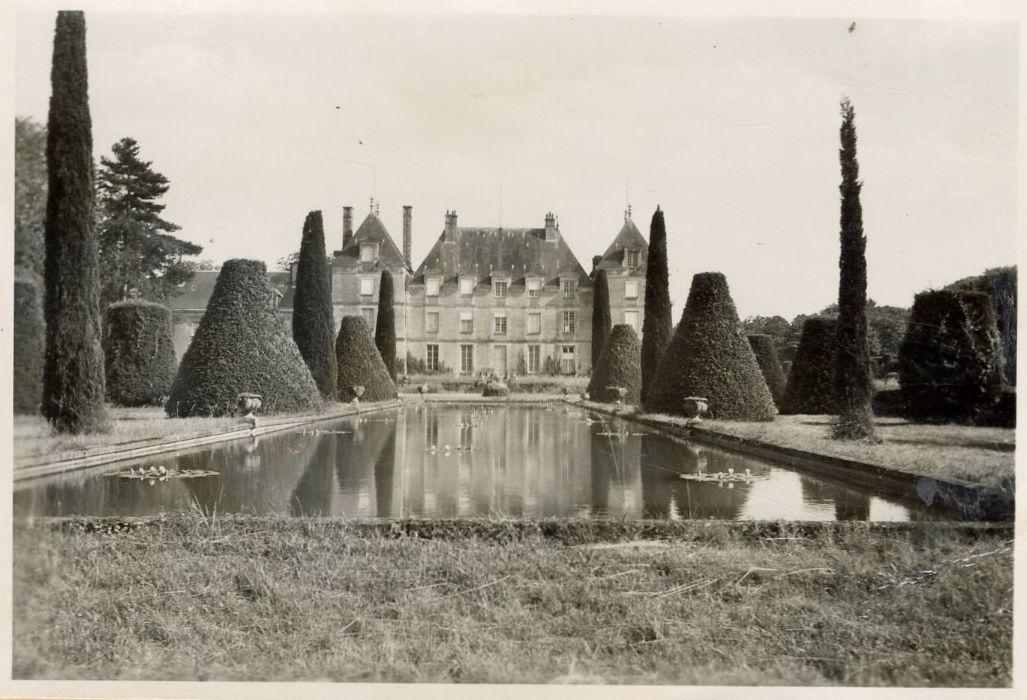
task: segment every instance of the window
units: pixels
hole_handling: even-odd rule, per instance
[[[504,280],[498,280],[494,282],[494,296],[497,298],[505,298],[507,295],[509,282]]]
[[[638,322],[639,318],[639,314],[638,310],[626,310],[624,316],[624,323],[632,328],[637,332],[639,328]]]
[[[576,316],[575,311],[569,310],[565,310],[562,314],[562,321],[563,333],[567,334],[575,332],[576,326]]]
[[[360,296],[373,296],[374,292],[374,278],[360,278]]]
[[[461,373],[469,373],[473,372],[473,345],[467,344],[463,344],[460,346],[461,354]]]
[[[639,266],[640,255],[638,250],[625,250],[624,266],[633,268]]]
[[[426,347],[426,356],[425,360],[426,364],[426,370],[430,372],[437,372],[439,368],[439,346],[436,344],[428,344]]]
[[[374,332],[376,320],[377,310],[374,308],[362,308],[361,312],[364,319],[372,333]]]
[[[375,258],[375,251],[376,245],[372,244],[362,244],[360,247],[360,258],[361,262],[373,262]]]
[[[460,333],[473,333],[473,317],[471,311],[460,311]]]
[[[439,333],[439,312],[435,311],[427,311],[425,319],[425,333]]]
[[[527,332],[530,334],[537,334],[541,333],[541,312],[528,313],[528,328]]]
[[[638,284],[637,280],[629,280],[625,282],[625,299],[638,299]]]
[[[527,372],[530,374],[535,374],[539,373],[541,364],[540,357],[540,345],[528,345]]]
[[[505,335],[507,332],[507,318],[505,314],[496,314],[494,317],[494,335]]]
[[[426,296],[439,296],[440,281],[438,278],[426,278]]]
[[[576,285],[574,280],[563,280],[562,283],[563,294],[563,298],[568,299],[573,299],[575,295],[575,289]]]
[[[460,294],[464,296],[468,296],[472,295],[474,290],[475,284],[475,279],[465,277],[460,279]]]
[[[561,368],[561,372],[564,374],[573,374],[576,372],[575,353],[575,346],[571,345],[562,345]]]
[[[529,278],[525,281],[529,298],[536,298],[541,296],[541,280],[536,278]]]

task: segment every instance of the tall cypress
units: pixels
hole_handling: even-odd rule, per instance
[[[612,330],[612,324],[610,310],[610,298],[607,274],[605,270],[599,270],[595,279],[593,298],[591,366],[594,373]]]
[[[53,52],[46,155],[48,174],[48,188],[45,227],[45,288],[44,311],[47,326],[42,405],[42,413],[58,431],[75,433],[103,431],[108,428],[99,298],[99,271],[95,230],[91,119],[89,111],[84,12],[60,11],[57,16]]]
[[[381,275],[378,306],[375,331],[375,344],[384,362],[392,381],[396,382],[396,344],[394,310],[394,288],[392,274],[387,270],[383,270]]]
[[[836,365],[835,370],[835,391],[838,404],[838,415],[833,428],[834,438],[876,440],[871,404],[872,392],[867,334],[866,301],[866,239],[863,231],[858,161],[856,155],[857,138],[852,104],[846,99],[841,102],[842,124],[840,130],[841,147],[839,151],[842,179],[839,189],[841,194],[839,280]]]
[[[322,215],[321,211],[311,211],[305,219],[297,270],[296,287],[292,323],[293,337],[323,397],[333,401],[337,394],[337,362],[334,350],[334,325],[329,271],[327,262]]]
[[[673,331],[669,288],[666,231],[663,213],[658,206],[651,222],[647,264],[641,358],[641,402],[646,404],[649,388],[663,354],[670,342]]]

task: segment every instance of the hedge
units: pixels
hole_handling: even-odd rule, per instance
[[[592,377],[587,390],[592,400],[603,402],[614,402],[621,400],[627,404],[637,404],[640,398],[641,378],[641,345],[638,337],[632,326],[620,324],[613,327],[611,334],[597,365],[593,370]],[[619,387],[625,389],[627,393],[622,399],[611,387]]]
[[[646,404],[647,410],[673,414],[684,414],[683,399],[690,396],[706,397],[708,404],[708,413],[711,418],[762,421],[772,420],[775,414],[774,402],[749,343],[741,331],[741,326],[724,275],[716,272],[696,274],[693,279],[686,305],[674,335],[658,366]]]
[[[643,403],[647,403],[648,390],[658,370],[662,357],[675,333],[672,327],[672,312],[669,289],[667,239],[664,215],[658,206],[651,221],[646,273],[641,353],[641,374],[642,380],[641,399]]]
[[[814,317],[805,320],[800,340],[793,363],[789,372],[783,398],[779,407],[782,414],[835,414],[837,405],[835,397],[836,319]]]
[[[264,263],[256,260],[232,259],[223,265],[204,315],[182,360],[165,407],[168,416],[229,415],[236,411],[239,393],[258,393],[262,398],[261,414],[307,411],[321,408],[322,402],[316,384],[287,328],[274,312],[271,301],[272,294]]]
[[[762,334],[747,335],[747,337],[775,404],[779,405],[782,399],[786,383],[785,374],[777,355],[772,338],[768,335]]]
[[[110,305],[107,310],[104,346],[107,397],[110,402],[125,406],[160,405],[168,395],[177,370],[172,337],[172,313],[167,307],[147,301],[129,300]]]
[[[300,353],[308,367],[321,394],[327,400],[335,399],[337,382],[336,358],[333,347],[334,323],[331,293],[331,282],[326,257],[322,215],[320,211],[312,211],[307,216],[304,223],[297,269],[292,321],[292,334]]]
[[[394,294],[394,285],[391,273],[387,270],[383,270],[381,274],[377,315],[374,341],[391,379],[395,382],[397,375]]]
[[[366,401],[379,401],[397,398],[397,389],[379,352],[374,344],[366,321],[360,316],[346,316],[342,320],[336,342],[336,354],[338,366],[338,395],[340,401],[350,401],[357,397],[353,390],[353,386],[364,386],[364,392],[359,398]]]
[[[989,269],[982,275],[958,281],[945,288],[954,291],[979,291],[988,293],[991,297],[999,333],[1002,341],[1001,347],[1002,351],[999,358],[1002,364],[1003,376],[1005,382],[1011,385],[1016,385],[1017,292],[1018,279],[1016,266]]]
[[[13,409],[15,414],[38,414],[43,390],[43,366],[45,347],[46,327],[42,309],[39,287],[33,277],[27,274],[19,274],[14,281],[13,354]]]
[[[907,416],[917,420],[952,420],[966,422],[982,420],[993,412],[1001,391],[1000,341],[990,296],[984,292],[926,291],[916,295],[907,332],[900,349],[900,382]]]
[[[610,298],[607,274],[605,270],[599,270],[596,275],[593,293],[591,352],[591,365],[594,371],[602,355],[603,350],[611,334],[611,327]]]

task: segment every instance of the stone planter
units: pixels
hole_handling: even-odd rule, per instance
[[[708,411],[708,403],[706,397],[687,397],[683,399],[683,405],[684,415],[688,418],[698,419]]]
[[[261,395],[253,393],[241,393],[238,395],[239,401],[238,406],[240,410],[248,414],[258,410],[262,407],[262,399]]]

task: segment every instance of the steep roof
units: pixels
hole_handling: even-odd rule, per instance
[[[342,251],[337,251],[333,258],[333,266],[339,266],[349,268],[355,268],[368,272],[379,270],[383,267],[405,267],[409,272],[410,266],[380,219],[375,213],[371,211],[354,233],[352,240]],[[362,262],[360,258],[360,245],[364,242],[378,242],[378,261],[374,263]]]
[[[445,280],[463,275],[473,275],[480,281],[487,279],[494,273],[507,273],[515,284],[531,274],[550,282],[562,275],[575,275],[581,285],[590,286],[589,277],[559,233],[554,242],[545,242],[545,228],[491,228],[457,227],[455,241],[451,243],[445,242],[445,233],[441,235],[414,274],[413,283],[423,283],[426,272],[441,275]]]
[[[638,269],[645,270],[648,254],[648,243],[636,226],[631,218],[626,218],[623,226],[598,263],[594,268],[601,269],[619,268],[623,266],[625,249],[636,249],[640,251]]]
[[[220,270],[197,270],[193,274],[192,278],[179,287],[180,293],[168,297],[167,306],[173,310],[205,310],[212,293]]]

